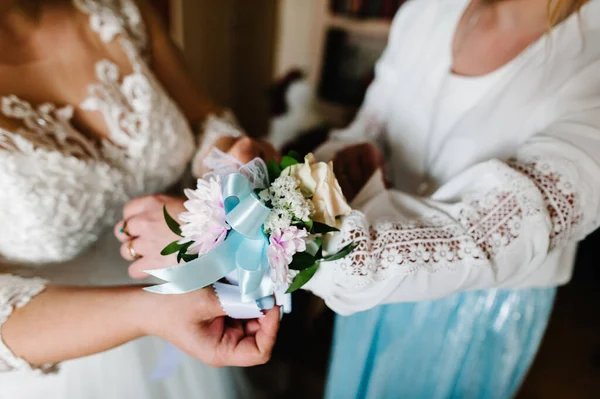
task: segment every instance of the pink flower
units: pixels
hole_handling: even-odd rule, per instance
[[[271,277],[275,285],[279,287],[287,283],[288,266],[292,262],[294,253],[306,251],[306,244],[304,239],[309,235],[306,230],[297,228],[296,226],[290,226],[285,228],[274,230],[269,237],[270,244],[267,249],[267,256],[271,270]]]
[[[205,254],[224,241],[230,228],[226,221],[226,215],[223,202],[221,182],[219,177],[212,177],[208,180],[198,179],[197,190],[185,190],[185,194],[190,199],[183,204],[188,211],[183,213],[178,217],[184,222],[181,226],[181,230],[183,238],[179,243],[185,243],[193,241],[187,252],[191,254]]]

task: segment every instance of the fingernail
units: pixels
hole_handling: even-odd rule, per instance
[[[282,305],[279,310],[280,310],[280,321],[281,321],[284,315],[284,310]]]
[[[275,299],[271,296],[267,296],[256,300],[257,306],[262,310],[268,310],[273,308],[275,304]]]

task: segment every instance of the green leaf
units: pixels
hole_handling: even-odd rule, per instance
[[[323,258],[323,251],[322,242],[322,238],[318,237],[314,240],[317,241],[318,239],[318,244],[319,246],[317,251],[314,256],[315,256],[315,259],[320,260]]]
[[[288,167],[295,165],[299,163],[297,160],[290,156],[286,156],[288,155],[284,156],[283,155],[280,165],[282,170],[287,168]]]
[[[180,251],[182,245],[177,242],[179,241],[174,241],[168,245],[161,251],[161,255],[164,256],[170,255]]]
[[[314,223],[312,220],[307,220],[309,221],[303,221],[304,226],[305,228],[308,232],[312,231]]]
[[[288,152],[287,156],[288,156],[294,159],[299,162],[299,163],[303,161],[303,160],[302,156],[296,151],[292,150]]]
[[[198,255],[182,254],[181,255],[181,259],[185,261],[186,263],[189,262],[190,262],[198,258]]]
[[[167,210],[165,205],[163,208],[163,212],[165,220],[170,230],[174,233],[179,236],[181,236],[181,232],[179,223],[172,218],[169,214]]]
[[[181,245],[177,258],[177,261],[179,264],[186,254],[186,253],[189,248],[193,243],[193,241],[190,241],[186,243]]]
[[[269,179],[271,183],[280,176],[280,175],[282,171],[281,167],[273,160],[269,160],[267,163],[267,169],[269,177]]]
[[[289,267],[290,269],[295,270],[303,270],[315,264],[316,260],[314,256],[313,256],[307,252],[301,252],[294,254],[293,259]]]
[[[313,222],[313,225],[311,231],[312,234],[325,234],[331,232],[339,232],[339,229],[336,228],[322,223],[317,222]]]
[[[344,258],[358,247],[358,245],[353,243],[350,243],[339,251],[339,252],[333,255],[323,258],[322,262],[329,262],[338,260]]]
[[[318,269],[319,266],[316,262],[315,264],[305,269],[298,274],[294,279],[292,283],[286,292],[287,293],[291,293],[299,289],[305,285],[314,275]]]
[[[317,260],[321,258],[316,256],[321,250],[322,245],[322,241],[321,237],[315,236],[314,236],[310,238],[312,239],[307,240],[306,243],[306,252],[313,256]]]

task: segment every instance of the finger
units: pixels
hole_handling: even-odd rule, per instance
[[[360,152],[353,152],[351,160],[353,161],[347,163],[347,176],[354,189],[361,186],[363,182],[363,174],[364,172],[362,168],[359,160],[362,155],[362,151]]]
[[[365,184],[375,171],[379,168],[378,151],[374,147],[369,145],[370,146],[365,146],[363,155],[358,157],[357,156],[359,167],[362,171],[361,180]]]
[[[337,178],[341,188],[342,188],[342,192],[348,201],[352,201],[354,197],[354,189],[346,174],[342,171],[339,175],[336,175]]]
[[[166,256],[163,256],[158,253],[152,253],[143,249],[139,249],[145,255],[129,265],[128,272],[130,276],[135,279],[143,279],[148,277],[148,275],[145,271],[175,266],[178,264],[176,255],[174,254]],[[136,242],[136,251],[138,250],[137,241]]]
[[[241,320],[229,318],[230,317],[226,317],[225,322],[228,328],[235,330],[240,333],[240,337],[241,336],[245,334],[245,328],[244,324]]]
[[[162,207],[165,203],[164,199],[159,195],[154,195],[137,198],[132,200],[125,205],[123,211],[123,219],[127,220],[136,215],[158,207]]]
[[[260,153],[259,157],[266,161],[272,160],[276,162],[280,162],[281,157],[278,151],[274,147],[271,143],[261,140],[258,142]]]
[[[255,337],[257,347],[260,353],[270,356],[270,355],[275,344],[280,324],[280,306],[276,306],[268,311],[263,318],[259,319],[260,329],[256,332]]]
[[[129,239],[144,236],[144,234],[152,231],[149,225],[151,224],[150,216],[147,212],[143,212],[135,215],[126,220],[127,226],[127,231],[129,234]]]
[[[143,270],[150,270],[149,264],[148,260],[144,258],[141,258],[131,263],[128,269],[128,273],[131,278],[138,280],[147,278],[150,276]]]
[[[261,329],[261,325],[259,321],[257,320],[250,320],[246,323],[245,328],[245,334],[249,336],[253,336]]]
[[[122,220],[115,224],[113,232],[116,238],[122,243],[129,241],[132,237],[126,234],[125,229],[124,231],[125,226],[125,222],[126,221]],[[128,229],[127,232],[129,231]]]
[[[213,146],[223,152],[227,153],[232,147],[236,142],[238,140],[237,137],[231,136],[225,136],[216,140]]]
[[[141,256],[141,254],[137,249],[135,245],[135,240],[132,241],[128,241],[122,244],[120,248],[120,253],[121,255],[125,260],[132,261],[136,260],[136,256],[133,255],[137,255],[137,257]]]
[[[238,140],[231,148],[228,153],[230,155],[235,158],[240,162],[245,163],[249,162],[253,159],[260,156],[259,147],[253,139],[247,137],[243,137]]]

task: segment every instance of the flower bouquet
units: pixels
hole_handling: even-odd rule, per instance
[[[182,238],[170,244],[162,251],[163,255],[177,254],[179,264],[168,268],[146,271],[151,275],[164,280],[164,284],[148,287],[148,291],[165,294],[180,294],[213,285],[224,309],[231,317],[243,319],[261,317],[261,310],[271,307],[276,303],[289,313],[291,304],[289,294],[299,289],[311,279],[323,263],[340,259],[351,253],[355,247],[351,244],[332,254],[324,250],[329,236],[336,233],[342,218],[351,211],[334,174],[332,163],[316,162],[311,153],[302,160],[297,153],[291,152],[278,163],[273,161],[266,163],[257,158],[245,165],[214,148],[206,163],[213,171],[197,181],[197,189],[184,191],[188,201],[184,204],[187,211],[180,215],[181,225],[164,210],[165,220],[171,230]]]

